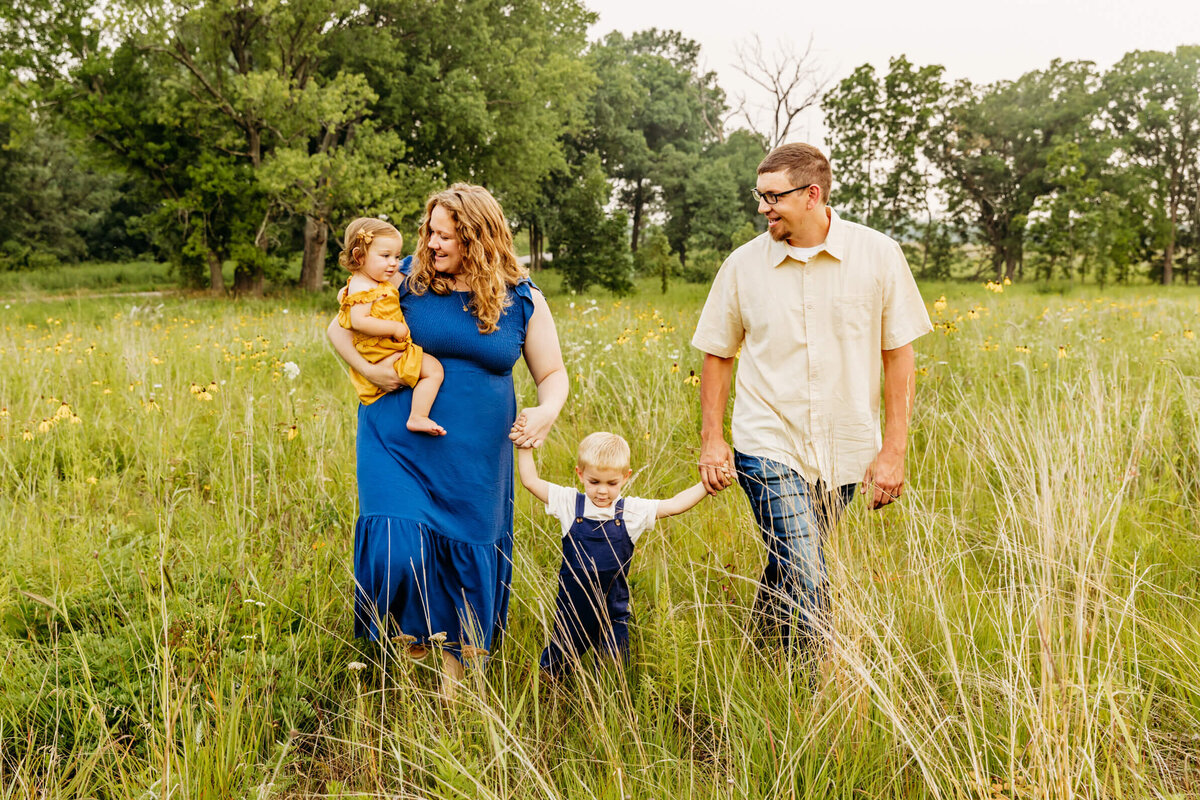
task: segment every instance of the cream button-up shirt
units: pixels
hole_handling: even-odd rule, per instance
[[[900,245],[886,235],[840,218],[830,209],[830,226],[824,248],[805,264],[790,257],[787,245],[765,233],[735,250],[718,270],[691,343],[700,350],[725,359],[739,353],[731,431],[735,450],[781,462],[812,483],[820,479],[830,487],[859,482],[881,447],[880,424],[881,350],[899,349],[933,328]]]

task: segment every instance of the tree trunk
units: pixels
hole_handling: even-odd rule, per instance
[[[542,270],[542,251],[543,245],[542,240],[543,236],[541,228],[536,218],[530,221],[529,230],[530,262],[529,267],[531,272],[536,272]]]
[[[643,181],[639,179],[634,196],[634,201],[631,242],[631,252],[636,254],[638,250],[639,237],[644,203],[643,190]]]
[[[930,237],[932,225],[932,215],[927,206],[927,223],[922,238],[922,253],[920,271],[920,275],[925,275],[928,264],[928,258],[930,243]]]
[[[1171,225],[1165,250],[1162,279],[1162,285],[1167,286],[1172,284],[1173,278],[1173,265],[1176,241],[1177,223],[1177,212],[1173,207],[1171,217]]]
[[[324,220],[305,215],[304,247],[300,281],[301,288],[309,292],[319,292],[323,287],[328,234],[328,225]]]
[[[1003,277],[1011,281],[1017,279],[1017,269],[1020,261],[1016,253],[1010,251],[1005,254],[1004,263],[1004,272]]]
[[[210,292],[214,295],[223,295],[225,292],[225,286],[223,281],[222,266],[222,261],[218,253],[208,249],[207,257],[210,275]]]
[[[264,292],[265,278],[262,270],[255,265],[245,265],[239,264],[235,269],[233,289],[235,294],[261,297]]]

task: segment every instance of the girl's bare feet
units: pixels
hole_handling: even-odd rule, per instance
[[[426,433],[433,436],[445,435],[445,429],[428,417],[410,417],[407,423],[407,429],[414,432]]]

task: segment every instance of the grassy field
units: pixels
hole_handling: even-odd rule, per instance
[[[182,295],[14,301],[4,308],[0,347],[0,798],[460,797],[511,798],[1179,798],[1200,796],[1200,299],[1195,291],[1074,289],[1063,294],[951,284],[922,286],[938,330],[918,342],[918,386],[904,502],[881,513],[853,504],[828,547],[837,628],[814,692],[800,666],[754,643],[748,609],[764,553],[743,497],[733,489],[642,538],[631,581],[637,622],[630,670],[589,673],[563,688],[541,684],[535,664],[550,625],[558,551],[554,525],[526,495],[516,498],[515,590],[508,637],[454,705],[442,707],[432,663],[397,658],[351,640],[354,391],[322,337],[333,299],[290,297],[230,302]],[[627,301],[549,292],[571,374],[572,396],[539,462],[543,476],[567,482],[578,436],[613,428],[630,438],[638,471],[629,493],[670,494],[696,480],[699,355],[687,345],[706,289],[680,284],[664,297],[648,287]],[[517,366],[519,394],[532,398],[529,376]]]

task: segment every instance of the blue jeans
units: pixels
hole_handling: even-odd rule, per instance
[[[737,452],[735,462],[738,480],[749,500],[767,549],[767,563],[757,591],[754,608],[760,623],[770,633],[777,632],[784,645],[808,649],[819,644],[829,608],[828,587],[823,551],[823,539],[854,495],[855,484],[845,484],[831,491],[822,482],[810,483],[789,467],[773,460]]]

